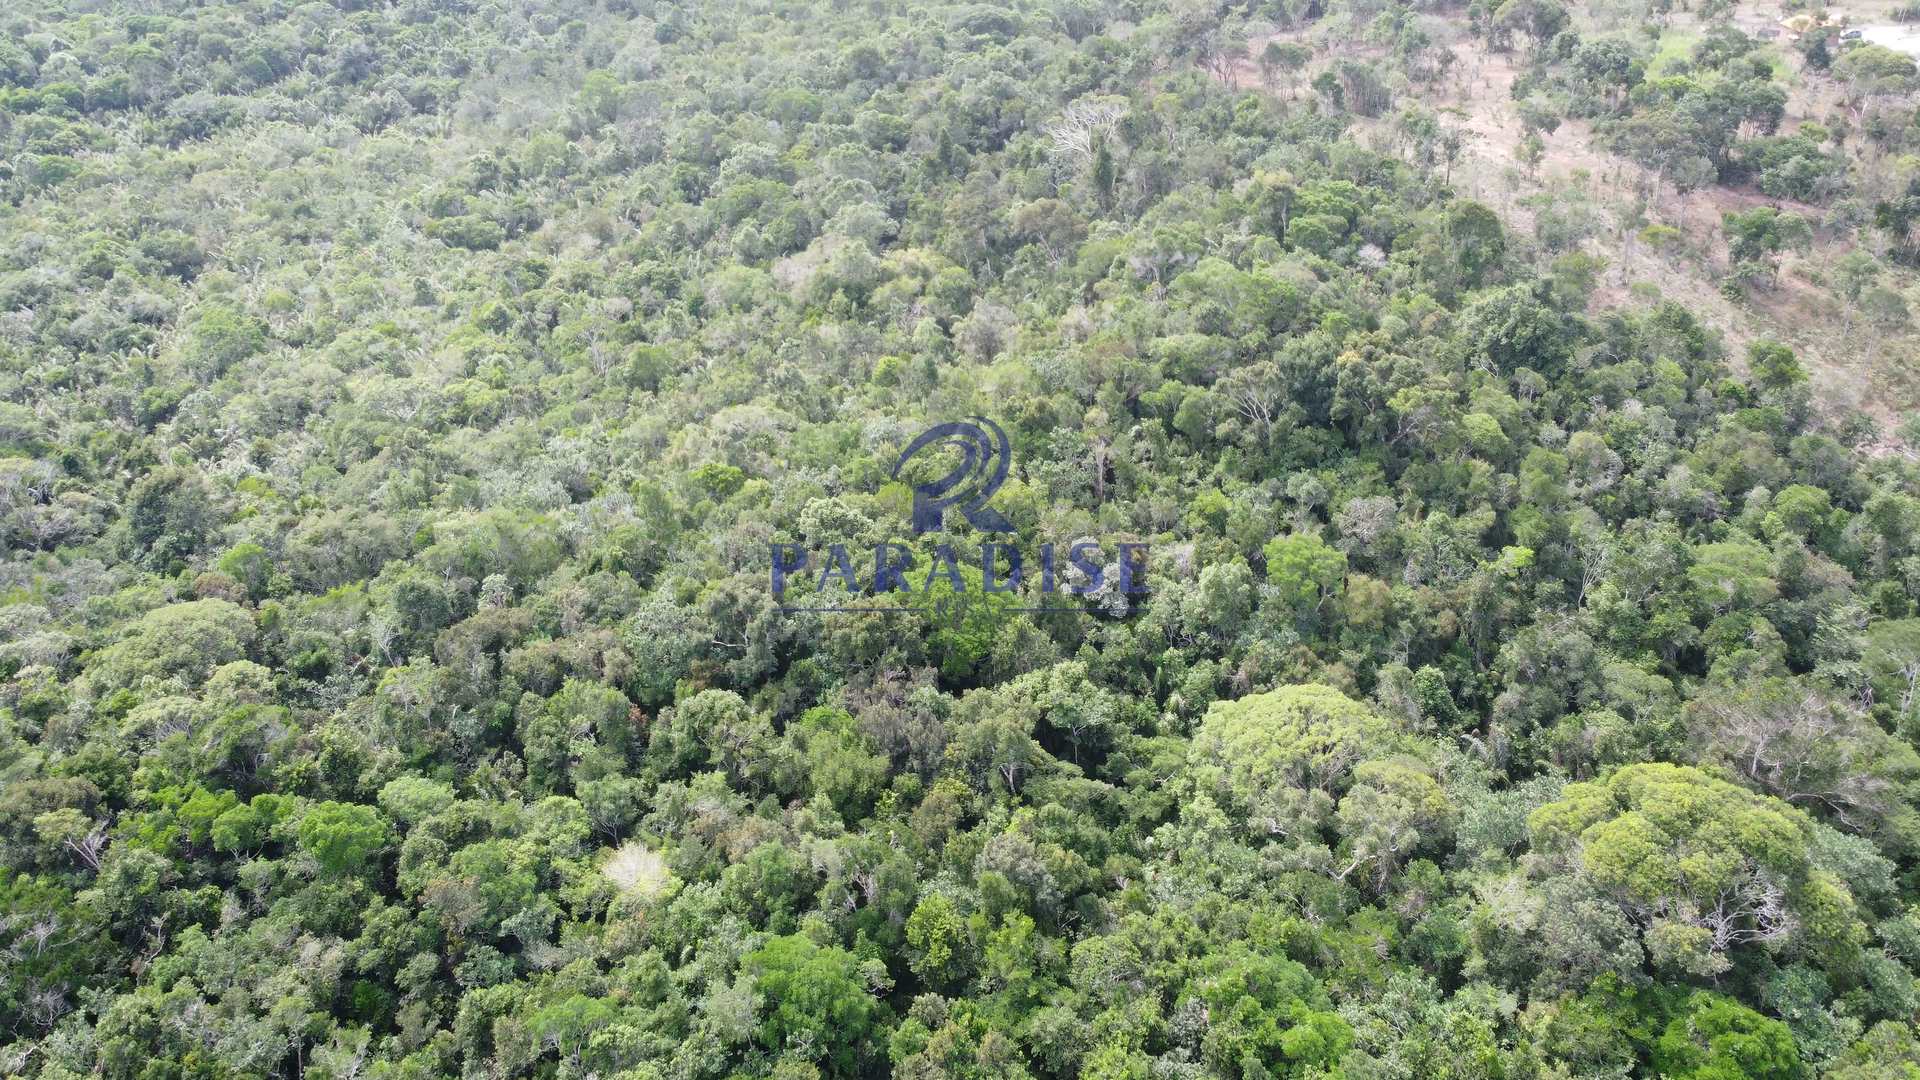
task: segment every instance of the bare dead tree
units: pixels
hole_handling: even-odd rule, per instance
[[[1048,126],[1052,152],[1061,156],[1074,158],[1083,163],[1093,160],[1096,145],[1101,138],[1112,132],[1128,110],[1121,102],[1082,98],[1068,106],[1059,120]]]
[[[1787,908],[1785,889],[1778,883],[1750,867],[1740,882],[1720,892],[1712,907],[1702,913],[1701,921],[1712,934],[1713,952],[1720,953],[1737,944],[1770,941],[1790,933],[1798,924]]]
[[[1714,695],[1696,701],[1689,710],[1703,758],[1729,766],[1759,789],[1787,801],[1823,805],[1839,823],[1854,829],[1868,829],[1885,816],[1893,794],[1890,780],[1873,769],[1878,730],[1854,708],[1817,690],[1781,679],[1739,692]]]
[[[97,872],[101,864],[101,854],[107,844],[107,827],[104,822],[96,824],[84,837],[66,839],[63,844],[91,869]]]

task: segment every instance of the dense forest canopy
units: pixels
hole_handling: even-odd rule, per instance
[[[1820,124],[1783,130],[1788,87],[1833,89],[1835,118],[1877,118],[1879,146],[1916,138],[1911,59],[1822,30],[1776,48],[1727,25],[1735,7],[1709,3],[1694,47],[1667,49],[1667,6],[1499,3],[834,0],[217,0],[196,4],[13,0],[0,17],[0,1074],[36,1078],[1345,1078],[1920,1078],[1920,471],[1890,417],[1833,407],[1798,349],[1719,322],[1818,278],[1867,313],[1828,349],[1899,340],[1920,181]],[[977,415],[1006,430],[1014,468],[992,503],[1014,532],[987,535],[956,512],[928,542],[1147,545],[1150,591],[1037,598],[1038,583],[965,607],[926,592],[868,598],[885,612],[784,611],[769,585],[770,551],[910,539],[914,499],[895,459],[929,425]],[[1523,200],[1489,193],[1530,179],[1564,126],[1648,185],[1637,214],[1732,198],[1701,310],[1652,286],[1613,289],[1598,247],[1623,239],[1613,271],[1642,275],[1686,230],[1638,218],[1609,234],[1560,187]],[[1445,33],[1508,73],[1527,131],[1505,180],[1465,153],[1461,125],[1420,105],[1465,80]]]

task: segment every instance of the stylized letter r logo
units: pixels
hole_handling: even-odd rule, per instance
[[[984,505],[1007,478],[1010,460],[1008,438],[999,426],[984,418],[974,417],[965,422],[950,422],[935,426],[916,438],[901,454],[891,474],[897,480],[909,459],[924,449],[942,443],[957,444],[964,456],[958,467],[938,480],[915,485],[912,525],[915,535],[944,528],[944,509],[957,505],[964,517],[978,529],[990,532],[1014,532],[1013,526],[999,513]]]

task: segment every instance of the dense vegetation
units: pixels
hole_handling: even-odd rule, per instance
[[[1451,155],[1369,151],[1346,136],[1439,68],[1412,29],[1385,59],[1333,61],[1274,93],[1235,78],[1234,11],[1138,2],[219,2],[167,10],[21,0],[0,25],[0,1073],[40,1078],[386,1077],[1801,1078],[1920,1077],[1920,470],[1906,453],[1864,452],[1872,424],[1821,420],[1794,350],[1765,340],[1738,351],[1676,302],[1585,312],[1590,279],[1537,272],[1533,242],[1457,191]],[[769,546],[908,539],[911,497],[888,470],[929,422],[988,415],[1013,438],[1014,476],[993,501],[1027,548],[1091,537],[1151,544],[1148,596],[1102,590],[1063,614],[875,597],[897,613],[782,613],[768,585]],[[1700,58],[1713,77],[1606,83],[1563,11],[1441,12],[1558,43],[1529,78],[1608,110],[1606,137],[1632,155],[1648,131],[1745,101],[1683,167],[1804,198],[1839,193],[1816,133],[1765,134],[1769,79],[1736,43]],[[1297,48],[1261,55],[1279,86],[1307,61]]]

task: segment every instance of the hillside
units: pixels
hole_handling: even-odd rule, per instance
[[[879,1078],[1218,1080],[1862,1080],[1920,1074],[1920,471],[1908,418],[1920,395],[1909,306],[1920,278],[1919,75],[1886,11],[1788,39],[1753,5],[1292,3],[492,0],[146,3],[14,0],[0,15],[0,1071],[29,1080]]]
[[[1905,450],[1897,429],[1916,400],[1914,299],[1920,280],[1893,233],[1875,219],[1879,205],[1903,194],[1919,163],[1906,133],[1915,81],[1899,64],[1920,49],[1882,5],[1849,2],[1824,9],[1832,26],[1795,36],[1777,5],[1737,4],[1657,12],[1624,34],[1621,8],[1568,9],[1568,39],[1533,43],[1518,25],[1504,40],[1487,31],[1496,13],[1412,12],[1403,27],[1336,17],[1281,29],[1258,17],[1229,77],[1234,86],[1280,92],[1277,65],[1259,61],[1270,42],[1305,50],[1304,67],[1289,79],[1300,87],[1358,57],[1405,83],[1397,56],[1417,52],[1415,93],[1356,129],[1355,135],[1382,153],[1432,157],[1435,138],[1452,146],[1463,191],[1497,210],[1513,232],[1534,242],[1527,253],[1543,275],[1570,253],[1584,258],[1589,313],[1648,308],[1664,299],[1679,300],[1738,349],[1761,338],[1789,343],[1808,365],[1819,403],[1837,423],[1864,412],[1880,430],[1881,450]],[[1622,118],[1656,113],[1658,80],[1689,80],[1702,87],[1729,80],[1720,54],[1745,55],[1780,95],[1736,129],[1728,160],[1689,176],[1684,158],[1668,168],[1621,142]],[[1638,90],[1599,110],[1584,102],[1566,72],[1594,59],[1576,56],[1581,38],[1618,45]],[[1804,237],[1781,245],[1744,271],[1733,254],[1727,215],[1780,210],[1806,222]],[[1891,72],[1862,78],[1844,57],[1877,39],[1894,42]],[[1756,165],[1761,154],[1780,156],[1780,140],[1812,131],[1822,134],[1768,177]],[[1711,136],[1680,123],[1660,134],[1674,154]],[[1670,152],[1656,141],[1641,148],[1657,155]],[[1850,29],[1870,40],[1844,38]]]

